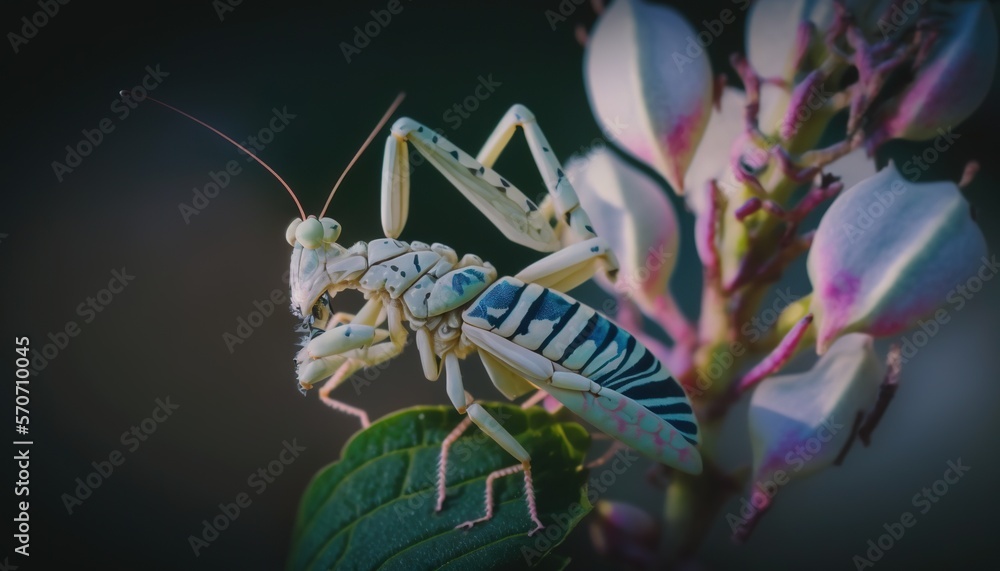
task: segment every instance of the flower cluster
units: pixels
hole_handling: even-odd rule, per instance
[[[751,487],[750,482],[790,482],[840,462],[857,436],[865,445],[897,386],[902,362],[897,348],[879,358],[872,339],[901,334],[941,311],[951,291],[991,263],[982,234],[961,191],[975,172],[972,163],[960,182],[909,180],[924,173],[915,165],[875,167],[874,154],[889,140],[932,141],[935,157],[960,136],[952,131],[984,102],[996,65],[998,36],[989,2],[842,0],[835,2],[758,0],[748,12],[746,55],[733,54],[729,60],[743,88],[728,86],[724,74],[715,75],[706,51],[711,47],[674,9],[637,0],[618,0],[602,12],[585,40],[584,72],[588,97],[596,119],[618,149],[659,174],[683,200],[695,220],[693,239],[703,267],[703,292],[697,320],[692,320],[676,304],[669,289],[680,241],[678,215],[656,181],[605,147],[570,161],[566,171],[592,218],[596,232],[610,242],[622,264],[618,283],[599,282],[617,300],[617,319],[656,351],[690,393],[703,429],[706,476],[674,475],[668,488],[667,529],[677,537],[681,553],[691,553],[716,516],[720,495]],[[720,427],[731,405],[750,393],[747,427],[754,463],[750,471],[729,470],[719,456],[726,438]],[[787,300],[762,332],[755,317],[791,264],[804,255],[811,291]],[[748,516],[732,523],[735,538],[744,540],[775,498],[768,494]],[[812,369],[796,374],[778,374],[794,356],[814,352]],[[660,326],[671,341],[664,344],[644,330],[642,315]],[[611,520],[594,530],[611,529],[620,543],[630,526]],[[788,460],[807,444],[811,448],[801,466]],[[621,520],[629,508],[607,509]]]

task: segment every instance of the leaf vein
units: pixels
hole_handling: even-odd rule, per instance
[[[331,535],[322,545],[318,551],[308,560],[306,567],[311,566],[320,555],[324,552],[326,547],[343,532],[354,529],[359,522],[382,508],[390,506],[399,501],[413,497],[435,488],[433,484],[416,490],[412,493],[398,496],[387,503],[383,503],[360,515],[351,522]],[[435,447],[438,445],[421,445],[414,446],[398,449],[390,453],[373,458],[356,467],[342,477],[341,481],[331,490],[313,516],[318,515],[332,499],[338,487],[353,474],[365,466],[382,459],[404,452],[410,459],[408,466],[408,473],[412,466],[413,455],[417,449]],[[489,474],[485,474],[449,485],[448,488],[461,487],[479,481],[485,481]],[[540,431],[530,429],[518,434],[540,433]],[[407,547],[404,551],[422,543],[423,540],[412,546]],[[338,562],[343,555],[347,553],[347,548],[338,558]],[[517,500],[509,500],[497,505],[501,505]],[[310,521],[304,528],[310,527],[312,522]],[[428,540],[437,536],[431,536]]]
[[[406,553],[408,551],[425,543],[448,534],[455,532],[456,528],[454,527],[445,531],[432,535],[404,548],[382,563],[377,569],[382,569],[391,561]],[[512,503],[522,501],[524,498],[515,498],[501,502],[496,505],[496,512],[502,506]],[[515,537],[527,534],[525,533],[506,536],[500,539]],[[476,550],[486,546],[481,546],[472,551]],[[491,544],[496,542],[489,542]]]

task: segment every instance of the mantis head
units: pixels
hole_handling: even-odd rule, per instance
[[[326,270],[327,262],[344,252],[344,248],[336,242],[341,232],[341,226],[334,219],[327,217],[318,218],[311,216],[304,220],[297,217],[286,229],[286,239],[293,248],[289,278],[292,310],[298,317],[318,319],[325,321],[329,311],[329,298],[323,295],[332,285],[330,275]]]
[[[401,103],[405,95],[400,92],[337,180],[318,218],[314,216],[306,216],[303,207],[292,189],[278,173],[253,153],[227,135],[201,120],[179,109],[152,97],[147,99],[184,116],[208,129],[244,152],[269,172],[288,192],[299,211],[300,217],[294,220],[286,230],[286,239],[294,248],[291,259],[290,283],[292,310],[298,316],[310,321],[313,331],[324,328],[330,316],[330,298],[336,289],[326,269],[328,262],[347,251],[336,243],[342,228],[334,219],[324,216],[334,195],[348,172]]]

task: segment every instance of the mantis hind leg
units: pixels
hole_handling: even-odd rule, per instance
[[[438,493],[438,509],[443,505],[446,487],[447,455],[448,448],[468,426],[467,421],[475,423],[479,428],[519,461],[518,464],[493,472],[487,476],[485,495],[485,513],[483,517],[463,523],[456,527],[469,527],[492,518],[494,510],[493,503],[493,483],[495,479],[520,472],[524,472],[525,495],[529,516],[536,526],[528,535],[533,534],[544,527],[539,518],[531,476],[530,455],[518,441],[487,411],[465,391],[457,357],[452,352],[445,356],[445,369],[447,377],[447,392],[457,410],[468,416],[442,444],[442,451],[439,470]]]
[[[636,401],[610,388],[599,385],[587,377],[570,371],[556,370],[552,361],[493,332],[464,323],[463,334],[481,351],[487,351],[503,365],[544,390],[570,410],[582,417],[595,427],[648,457],[691,474],[702,472],[702,460],[696,447],[683,432]]]

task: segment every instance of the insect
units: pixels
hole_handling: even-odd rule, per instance
[[[630,334],[603,315],[564,293],[603,271],[613,278],[618,264],[606,241],[595,234],[574,190],[531,112],[522,105],[513,105],[474,158],[437,133],[409,117],[395,121],[385,144],[381,190],[383,238],[346,247],[338,243],[342,225],[324,215],[343,174],[319,216],[306,216],[290,188],[268,165],[263,165],[288,189],[302,214],[289,225],[285,237],[292,247],[290,281],[292,311],[303,320],[303,346],[296,356],[298,383],[306,390],[325,380],[318,393],[324,403],[370,424],[364,411],[331,398],[331,392],[358,370],[378,365],[402,353],[413,330],[424,376],[433,381],[445,372],[447,396],[458,411],[468,416],[442,443],[437,509],[441,510],[445,497],[448,448],[472,421],[519,462],[487,477],[485,516],[460,525],[467,527],[492,518],[492,482],[497,478],[523,471],[528,512],[534,526],[529,536],[544,527],[538,516],[531,476],[531,459],[526,449],[464,389],[460,361],[477,353],[495,387],[510,400],[540,389],[608,435],[654,460],[693,474],[700,473],[699,432],[688,396],[659,360]],[[493,265],[470,253],[460,257],[448,245],[398,241],[407,220],[409,200],[408,144],[413,146],[511,241],[549,254],[512,276],[499,276]],[[547,189],[547,197],[537,205],[491,167],[520,126]],[[359,290],[367,301],[356,314],[333,311],[333,298],[342,290]],[[400,103],[399,97],[351,163],[355,161]],[[237,145],[215,129],[182,112]]]

